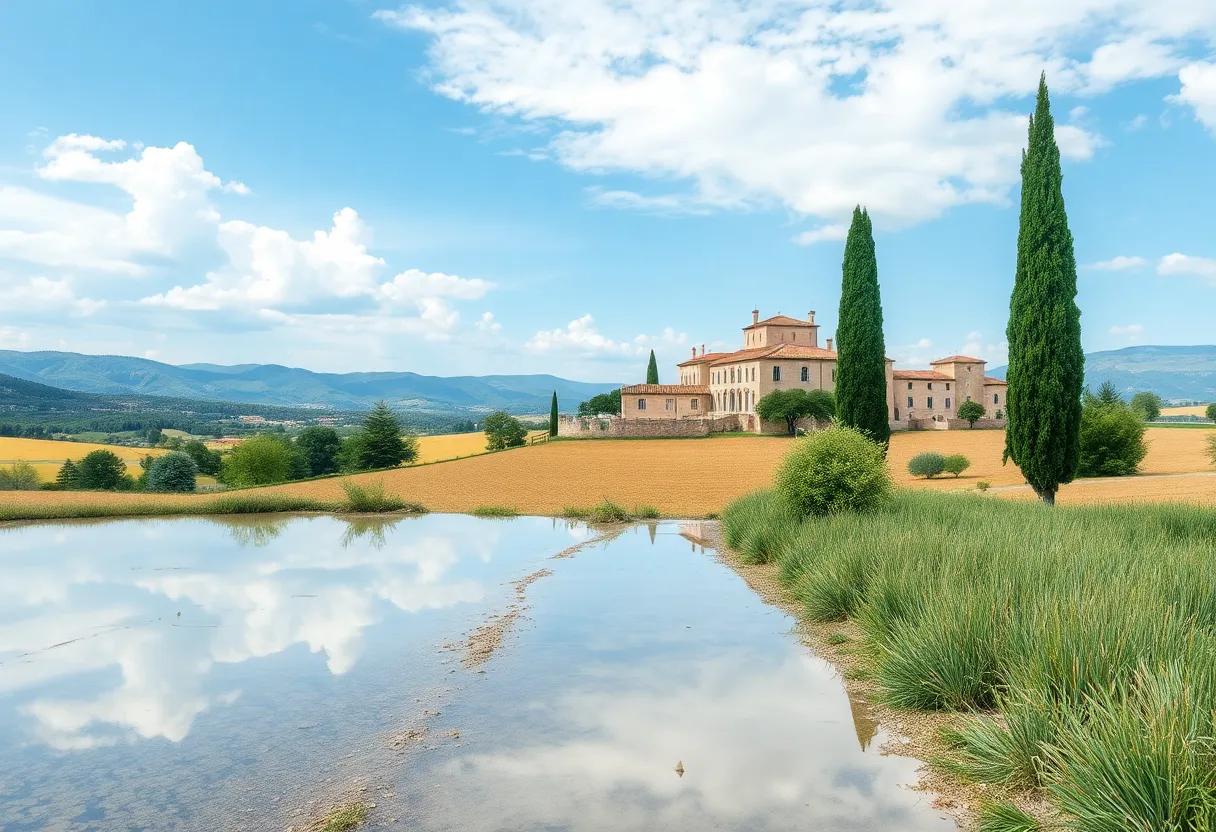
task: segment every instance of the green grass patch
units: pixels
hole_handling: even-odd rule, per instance
[[[1041,826],[1033,817],[1007,802],[990,802],[981,807],[978,817],[977,832],[1039,832]]]
[[[474,516],[486,518],[509,518],[516,517],[520,514],[516,509],[508,506],[486,505],[481,505],[473,508],[469,513]]]
[[[771,561],[809,618],[822,621],[852,620],[860,630],[858,672],[869,676],[886,702],[905,709],[961,711],[970,715],[945,735],[947,751],[940,763],[964,779],[1011,789],[1042,789],[1080,832],[1119,829],[1186,831],[1216,828],[1216,591],[1216,510],[1184,505],[1049,507],[901,489],[885,506],[866,514],[842,513],[801,520],[784,515],[771,492],[752,493],[728,507],[723,514],[724,540],[746,560]],[[1035,830],[1034,821],[1003,805],[990,811],[981,829]]]
[[[333,808],[313,829],[317,832],[347,832],[356,828],[366,820],[368,813],[367,807],[360,803],[353,803]]]
[[[365,485],[351,481],[346,481],[341,484],[345,495],[345,502],[341,505],[344,511],[360,513],[422,513],[426,510],[418,504],[405,501],[396,495],[387,493],[382,482],[369,483]]]

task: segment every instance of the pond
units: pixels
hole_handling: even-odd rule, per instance
[[[703,544],[701,523],[658,522],[608,531],[539,517],[498,520],[434,515],[392,520],[303,517],[140,520],[21,525],[0,528],[0,830],[106,830],[301,829],[327,806],[350,799],[374,805],[366,828],[403,830],[660,829],[953,830],[955,826],[914,789],[916,761],[879,754],[883,732],[848,696],[833,668],[800,645],[788,614],[765,604]]]

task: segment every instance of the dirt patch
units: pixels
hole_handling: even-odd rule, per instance
[[[542,568],[512,583],[514,590],[514,599],[505,610],[492,616],[483,624],[472,631],[463,642],[444,644],[442,649],[453,650],[463,650],[462,663],[467,670],[479,668],[487,662],[502,645],[506,636],[514,627],[527,608],[527,588],[538,580],[553,574],[551,570]]]
[[[889,737],[879,749],[880,753],[916,758],[922,762],[916,789],[931,794],[933,807],[949,814],[966,830],[976,829],[976,813],[983,802],[995,799],[1011,800],[1024,810],[1043,820],[1055,819],[1054,810],[1040,794],[1015,793],[996,787],[965,782],[930,761],[947,756],[949,750],[940,738],[941,730],[966,718],[962,714],[897,710],[883,704],[876,685],[865,676],[863,656],[863,635],[853,621],[819,623],[806,619],[801,605],[780,582],[776,564],[754,565],[744,563],[722,542],[720,525],[708,524],[704,532],[705,544],[717,551],[719,559],[736,571],[762,600],[789,613],[796,620],[795,631],[804,645],[836,667],[850,702],[859,741],[865,749],[882,726]]]

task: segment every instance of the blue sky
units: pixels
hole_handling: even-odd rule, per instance
[[[827,337],[835,326],[843,227],[853,203],[866,203],[875,219],[889,353],[910,368],[951,352],[974,352],[1001,364],[1017,227],[1017,165],[1038,72],[1047,70],[1064,161],[1065,193],[1076,244],[1085,344],[1090,351],[1143,343],[1211,343],[1216,295],[1216,5],[1204,0],[1008,0],[879,2],[510,0],[394,5],[367,1],[73,4],[48,0],[0,4],[0,114],[0,347],[144,355],[172,362],[273,362],[324,370],[411,370],[428,373],[550,372],[590,380],[636,381],[654,347],[665,379],[692,345],[735,346],[752,307],[801,316],[814,307]]]

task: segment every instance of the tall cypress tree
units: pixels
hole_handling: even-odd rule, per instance
[[[646,384],[659,384],[659,376],[657,364],[654,351],[651,349],[647,369]]]
[[[553,437],[557,436],[558,430],[558,422],[559,416],[558,401],[555,389],[552,395],[550,413],[549,436]]]
[[[881,301],[871,221],[866,210],[856,207],[846,241],[842,271],[842,283],[837,334],[836,403],[838,420],[843,424],[857,429],[876,441],[886,444],[890,434],[887,400],[886,362]]]
[[[1009,350],[1006,403],[1007,425],[1005,458],[1013,460],[1044,503],[1053,504],[1059,485],[1073,480],[1079,460],[1079,435],[1084,365],[1080,334],[1080,311],[1076,304],[1076,264],[1062,193],[1060,161],[1044,74],[1040,81],[1035,113],[1030,119],[1028,146],[1021,163],[1022,193],[1015,279],[1007,331]]]

